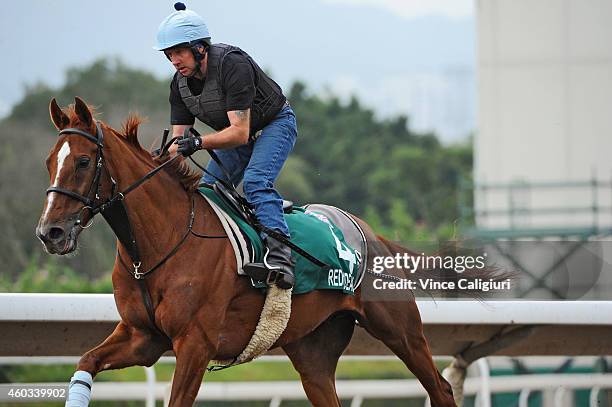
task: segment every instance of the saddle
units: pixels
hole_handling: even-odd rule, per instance
[[[256,218],[251,204],[249,204],[245,198],[233,188],[229,188],[219,182],[215,182],[212,186],[212,188],[219,197],[221,197],[226,204],[236,211],[237,214],[244,220],[253,226],[256,222]],[[284,213],[291,213],[294,205],[292,201],[283,200],[282,208]]]

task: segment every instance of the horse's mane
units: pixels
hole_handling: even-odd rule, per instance
[[[155,165],[159,165],[169,160],[171,155],[167,154],[161,157],[151,158],[150,152],[142,148],[137,137],[139,125],[146,119],[135,113],[130,113],[123,124],[121,132],[115,133],[126,140],[130,144],[143,152],[145,156],[153,161]],[[187,191],[192,192],[198,187],[201,176],[199,173],[191,169],[184,159],[181,158],[171,163],[165,167],[165,171],[174,177],[178,179],[181,184]]]
[[[181,158],[169,164],[165,169],[168,173],[178,179],[185,190],[192,192],[196,190],[200,184],[201,174],[191,168],[183,158]],[[158,165],[162,164],[170,159],[170,155],[166,153],[164,156],[154,158],[153,161]]]
[[[106,127],[111,130],[113,134],[125,140],[129,144],[135,148],[145,160],[156,166],[161,164],[170,159],[169,153],[161,157],[152,158],[150,152],[142,148],[138,139],[138,128],[146,119],[136,113],[131,112],[122,125],[121,131],[118,131],[109,126]],[[191,169],[184,159],[178,159],[173,162],[164,168],[165,171],[179,181],[185,190],[192,192],[198,187],[201,176],[199,173]],[[62,110],[68,117],[70,121],[70,125],[74,127],[83,126],[83,125],[76,111],[75,104],[71,104]],[[88,105],[89,110],[94,118],[98,115],[94,106]]]

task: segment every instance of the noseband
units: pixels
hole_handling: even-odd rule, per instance
[[[84,204],[79,214],[79,218],[76,222],[80,227],[85,228],[89,225],[81,226],[81,213],[86,210],[90,210],[92,221],[96,214],[101,213],[132,259],[133,271],[129,270],[136,279],[141,279],[149,273],[161,266],[167,259],[173,255],[191,231],[195,215],[193,198],[187,231],[183,238],[172,251],[151,269],[145,272],[139,271],[141,260],[137,244],[132,230],[124,201],[125,196],[151,178],[165,167],[181,156],[177,155],[150,171],[145,175],[122,191],[116,193],[117,183],[104,165],[103,156],[103,132],[99,122],[96,122],[96,136],[77,128],[67,128],[60,131],[58,135],[71,134],[82,136],[96,145],[96,170],[86,196],[74,191],[57,186],[48,187],[46,194],[54,192],[65,195]],[[101,185],[101,176],[105,168],[112,185],[110,196],[104,200],[99,196]],[[169,141],[164,151],[175,140]]]
[[[96,145],[96,170],[86,196],[71,190],[56,186],[48,187],[46,194],[53,192],[65,195],[79,201],[84,204],[79,215],[85,210],[90,210],[92,220],[96,214],[101,213],[117,237],[119,241],[125,248],[132,261],[132,269],[124,262],[118,249],[117,254],[120,263],[138,282],[146,311],[153,329],[164,338],[165,334],[156,326],[154,307],[147,285],[143,279],[148,275],[159,268],[176,253],[190,235],[200,238],[227,238],[226,234],[221,236],[199,234],[192,231],[195,215],[195,196],[191,196],[191,207],[188,219],[186,231],[178,242],[165,256],[146,271],[140,271],[141,259],[137,244],[132,230],[124,200],[126,196],[171,163],[181,157],[179,154],[153,169],[122,191],[116,193],[117,183],[103,163],[103,132],[99,122],[96,122],[96,135],[94,136],[87,132],[76,128],[67,128],[60,131],[58,135],[69,134],[74,134],[84,137]],[[99,195],[101,185],[100,181],[103,168],[105,169],[112,184],[111,194],[105,201]],[[176,138],[172,139],[162,146],[160,156],[166,152]],[[76,223],[82,227],[80,216]]]

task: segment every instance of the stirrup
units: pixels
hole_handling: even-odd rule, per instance
[[[263,264],[251,263],[244,266],[243,270],[252,280],[256,281],[265,282],[269,287],[273,284],[278,285],[279,281],[282,281],[284,275],[289,275],[289,273],[286,273],[278,269],[270,269],[266,268]],[[292,287],[295,283],[295,280],[291,285],[291,287],[286,287],[287,289]],[[295,279],[294,274],[292,276],[294,281]]]
[[[295,285],[295,274],[293,273],[280,272],[275,270],[272,270],[276,272],[276,277],[275,275],[274,283],[278,288],[283,289],[292,289]],[[287,283],[284,279],[285,275],[289,277],[289,281]]]
[[[267,278],[266,283],[269,286],[273,284],[282,289],[287,289],[292,288],[295,284],[295,278],[294,274],[287,273],[277,269],[270,270]],[[291,276],[294,282],[288,283],[291,285],[285,285],[283,276]]]
[[[249,263],[242,268],[246,275],[256,281],[267,281],[270,272],[263,264],[259,263]]]

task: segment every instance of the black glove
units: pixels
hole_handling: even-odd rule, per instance
[[[202,149],[202,138],[198,136],[192,137],[183,137],[177,140],[178,149],[176,150],[184,156],[187,157],[191,155],[197,151]]]

